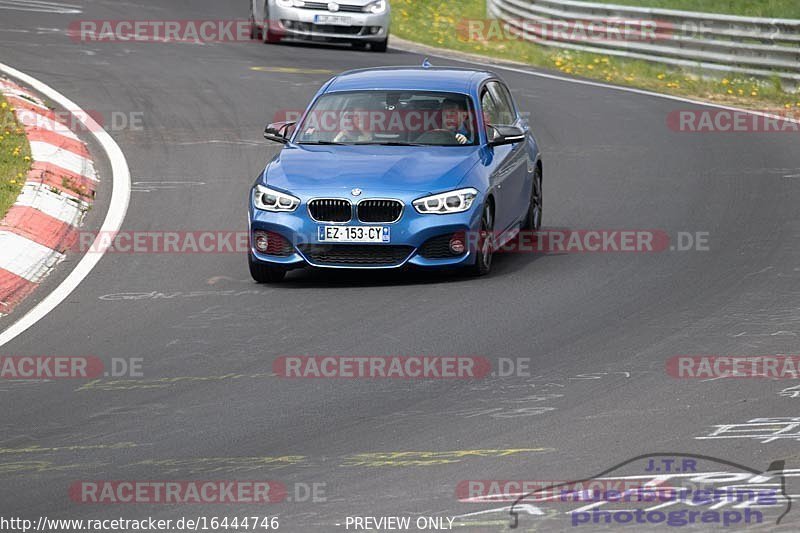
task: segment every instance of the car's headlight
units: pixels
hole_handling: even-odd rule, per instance
[[[277,0],[277,5],[281,7],[302,7],[306,4],[304,0]]]
[[[261,185],[256,185],[253,190],[253,196],[254,204],[257,209],[275,212],[291,212],[296,210],[300,203],[299,199],[295,197]]]
[[[376,14],[380,14],[384,13],[387,9],[387,0],[376,0],[369,3],[364,6],[363,11],[370,13]]]
[[[415,209],[422,214],[446,214],[464,212],[470,208],[478,194],[477,190],[473,188],[465,188],[418,199],[413,202]]]

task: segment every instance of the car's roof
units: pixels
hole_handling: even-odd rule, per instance
[[[335,77],[327,88],[325,92],[333,92],[359,90],[421,90],[464,93],[468,94],[484,80],[497,77],[489,71],[450,67],[380,67],[347,71]]]

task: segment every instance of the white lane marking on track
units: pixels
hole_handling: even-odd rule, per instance
[[[132,185],[132,192],[157,192],[165,190],[188,189],[200,185],[204,185],[207,183],[200,181],[148,181],[135,181]]]
[[[170,143],[176,146],[190,146],[194,145],[217,144],[237,145],[248,146],[262,146],[265,144],[261,141],[257,140],[241,140],[235,141],[219,140],[215,140],[211,140],[199,141],[188,141],[186,142]]]
[[[511,506],[503,506],[505,507],[496,508],[453,516],[454,519],[464,518],[488,514],[505,513],[509,513],[511,509]],[[538,507],[530,504],[520,504],[515,507],[515,511],[525,513],[529,515],[542,516],[546,514]],[[524,496],[524,494],[519,494],[519,496]],[[513,493],[512,496],[516,496]]]
[[[91,132],[106,153],[111,166],[113,188],[109,208],[98,235],[116,232],[120,229],[126,215],[130,199],[130,171],[125,157],[120,147],[106,131],[101,127],[84,111],[68,98],[46,84],[4,63],[0,63],[1,72],[26,84],[79,118],[87,131]],[[23,316],[0,334],[0,346],[3,346],[35,324],[66,299],[72,292],[90,273],[103,257],[110,244],[98,238],[91,249],[96,251],[84,255],[75,267],[57,287]]]
[[[612,85],[599,82],[569,78],[519,67],[515,67],[458,57],[457,55],[449,55],[427,51],[423,54],[410,48],[396,45],[390,47],[405,52],[435,57],[472,65],[477,65],[493,69],[500,69],[552,80],[624,92],[665,99],[723,110],[743,112],[757,116],[770,118],[800,124],[800,119],[794,119],[766,113],[729,106],[701,101],[634,88]],[[536,67],[531,65],[531,69]]]
[[[81,6],[54,2],[50,2],[38,0],[0,0],[0,9],[35,12],[62,14],[77,14],[82,13]]]

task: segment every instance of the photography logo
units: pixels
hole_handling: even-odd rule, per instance
[[[764,470],[711,456],[676,452],[661,452],[641,455],[627,460],[589,478],[539,485],[534,490],[518,494],[509,510],[511,519],[509,526],[512,530],[518,527],[523,505],[532,503],[538,507],[552,507],[574,526],[590,531],[603,527],[617,527],[625,525],[685,526],[698,525],[717,528],[732,526],[745,527],[750,525],[774,522],[778,526],[792,508],[792,495],[787,488],[787,479],[800,478],[800,469],[785,469],[784,460],[774,461]]]

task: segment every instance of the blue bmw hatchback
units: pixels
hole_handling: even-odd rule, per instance
[[[251,191],[249,208],[250,270],[256,282],[280,282],[288,270],[306,266],[329,268],[392,269],[407,266],[426,268],[467,268],[477,276],[490,272],[493,252],[523,230],[538,230],[542,220],[542,166],[539,147],[505,83],[492,72],[465,69],[425,67],[390,67],[349,71],[332,78],[321,88],[299,120],[272,123],[265,129],[265,138],[285,145],[259,176]]]

